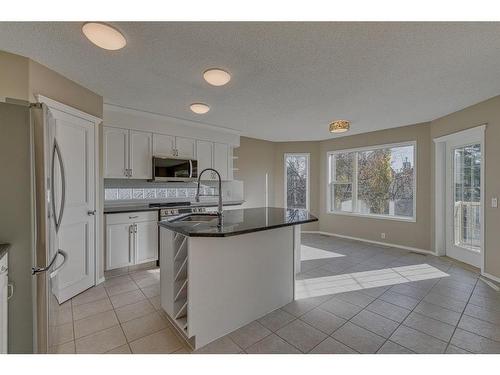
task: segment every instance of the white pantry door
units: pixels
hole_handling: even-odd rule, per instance
[[[95,126],[93,122],[55,109],[49,109],[49,115],[53,133],[61,152],[61,157],[64,170],[65,190],[64,209],[60,228],[57,234],[57,247],[68,254],[66,264],[55,277],[53,285],[53,292],[60,304],[94,285],[95,281],[95,158],[95,145],[94,138]],[[62,197],[62,190],[63,178],[58,167],[56,170],[54,184],[57,197]],[[56,208],[58,211],[62,200],[56,197]]]

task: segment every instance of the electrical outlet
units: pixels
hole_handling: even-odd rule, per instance
[[[497,208],[498,206],[498,199],[499,198],[495,197],[491,199],[491,207],[493,208]]]
[[[386,233],[381,233],[381,239],[385,239],[386,237]]]

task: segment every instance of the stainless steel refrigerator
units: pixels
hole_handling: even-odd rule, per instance
[[[2,218],[2,229],[0,233],[0,241],[11,243],[9,271],[15,290],[13,297],[9,303],[9,352],[20,353],[27,353],[35,351],[41,353],[49,352],[54,343],[55,328],[60,318],[61,308],[53,292],[58,272],[65,267],[68,255],[64,250],[60,249],[58,235],[65,210],[66,185],[64,164],[54,130],[46,118],[48,111],[45,105],[17,102],[13,103],[0,103],[0,149],[2,182],[0,186]]]

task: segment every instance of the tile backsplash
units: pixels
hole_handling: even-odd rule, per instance
[[[181,198],[194,198],[196,194],[196,188],[188,187],[164,188],[165,187],[155,188],[132,188],[126,187],[124,188],[105,188],[105,192],[104,197],[105,201],[128,200],[153,200],[158,199]],[[200,189],[200,193],[206,195],[215,195],[217,189],[209,186],[202,186]]]

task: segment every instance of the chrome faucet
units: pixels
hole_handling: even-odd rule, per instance
[[[217,212],[218,220],[218,227],[221,227],[223,223],[223,213],[222,194],[221,177],[218,171],[212,168],[206,168],[199,173],[197,183],[197,190],[195,200],[196,202],[200,202],[200,184],[201,178],[204,172],[209,171],[214,171],[218,178],[218,208]]]

